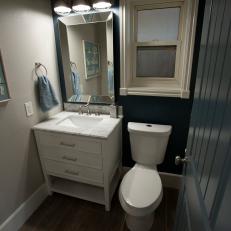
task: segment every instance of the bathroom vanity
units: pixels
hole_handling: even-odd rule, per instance
[[[115,119],[107,115],[93,116],[95,115],[82,115],[72,112],[61,112],[45,121],[34,126],[34,131],[42,167],[49,193],[56,192],[94,202],[105,205],[105,209],[109,212],[112,197],[118,184],[120,178],[122,166],[121,149],[121,118]]]
[[[35,135],[42,167],[49,193],[56,192],[72,196],[105,205],[105,210],[110,210],[111,199],[120,179],[122,155],[121,141],[122,137],[121,124],[121,119],[116,119],[112,118],[108,115],[98,115],[100,113],[105,112],[103,108],[115,103],[114,86],[114,76],[113,13],[109,11],[107,12],[99,12],[67,17],[59,17],[58,22],[58,28],[59,32],[57,38],[61,63],[59,67],[60,73],[61,83],[65,83],[62,88],[62,93],[64,105],[74,107],[74,111],[78,107],[79,112],[91,103],[91,108],[97,115],[81,115],[73,112],[62,112],[37,125],[33,128]]]

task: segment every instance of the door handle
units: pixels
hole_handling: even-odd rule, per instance
[[[176,156],[175,159],[175,165],[186,164],[188,161],[189,163],[189,159],[186,155],[184,158],[179,157],[181,156]]]

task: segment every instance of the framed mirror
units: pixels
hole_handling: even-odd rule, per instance
[[[89,102],[93,104],[110,104],[114,103],[114,64],[113,41],[113,12],[98,12],[94,13],[64,17],[58,19],[59,32],[61,56],[63,74],[61,77],[65,86],[63,87],[64,102],[73,103],[85,103]]]
[[[0,52],[0,105],[10,100],[10,96],[9,89],[7,81],[6,73],[4,67],[3,60],[1,52],[1,49]]]

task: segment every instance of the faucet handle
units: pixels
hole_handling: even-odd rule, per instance
[[[80,105],[78,112],[79,114],[83,114],[82,108],[83,110],[84,105]]]
[[[87,106],[86,104],[87,111],[87,115],[91,115],[90,109],[88,104]]]
[[[99,109],[96,108],[95,110],[95,114],[96,116],[100,116],[100,113]]]
[[[87,106],[88,104],[89,106],[92,96],[91,94],[88,98],[87,102]]]

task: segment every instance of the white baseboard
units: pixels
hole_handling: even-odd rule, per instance
[[[161,172],[160,171],[160,175],[162,182],[163,186],[167,188],[172,188],[180,190],[182,182],[182,175],[169,173]]]
[[[169,173],[161,172],[159,172],[163,186],[164,187],[178,189],[178,191],[181,187],[182,179],[182,175]],[[128,167],[123,167],[123,172],[122,176],[124,176],[126,173],[127,172],[132,168]]]
[[[47,186],[44,184],[38,188],[32,195],[15,210],[1,225],[0,223],[0,231],[17,231],[27,220],[33,213],[41,204],[45,199],[48,195],[48,193]]]

